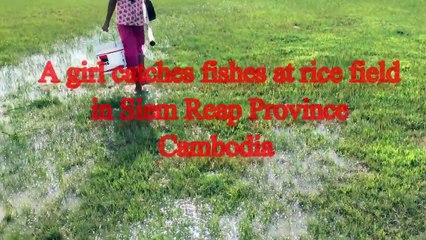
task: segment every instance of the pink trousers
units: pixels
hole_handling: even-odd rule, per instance
[[[127,66],[139,66],[139,55],[142,55],[142,46],[145,41],[144,30],[144,26],[136,26],[118,25],[118,31],[123,44],[123,45]]]

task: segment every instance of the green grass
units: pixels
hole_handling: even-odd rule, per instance
[[[101,95],[101,91],[93,89],[79,98],[73,97],[71,101],[53,98],[48,94],[42,98],[26,102],[17,93],[3,104],[7,120],[0,123],[0,142],[1,164],[0,206],[7,210],[7,217],[0,225],[0,233],[7,239],[23,238],[52,239],[56,237],[79,239],[101,235],[109,239],[128,236],[132,225],[144,222],[147,227],[140,232],[147,238],[169,239],[174,236],[183,239],[193,236],[187,226],[197,226],[201,233],[209,232],[210,238],[223,237],[221,220],[225,216],[237,216],[239,220],[238,231],[241,239],[264,238],[269,226],[277,222],[276,215],[288,213],[296,201],[309,218],[308,232],[303,238],[336,239],[421,239],[425,237],[424,217],[426,212],[425,92],[426,16],[423,12],[426,2],[421,0],[393,1],[290,1],[276,0],[254,1],[182,0],[171,2],[157,0],[156,5],[159,17],[154,26],[159,50],[167,53],[166,66],[201,66],[207,59],[216,59],[222,65],[232,58],[241,66],[266,66],[270,69],[290,63],[300,68],[316,58],[319,65],[348,67],[355,59],[365,59],[370,66],[383,59],[387,61],[401,60],[402,82],[396,85],[349,85],[273,84],[270,78],[264,85],[205,85],[198,83],[191,85],[155,85],[162,94],[158,102],[174,103],[183,111],[183,98],[195,97],[206,103],[241,103],[248,114],[247,97],[261,97],[272,103],[300,103],[305,96],[318,103],[348,103],[351,110],[348,122],[325,124],[337,136],[317,134],[317,122],[250,122],[246,116],[233,128],[220,121],[150,123],[94,123],[89,120],[92,94]],[[38,4],[16,1],[12,4],[1,3],[5,21],[0,24],[0,65],[17,63],[26,54],[49,53],[53,42],[88,33],[103,21],[106,2],[76,1],[51,2],[46,0]],[[186,140],[206,139],[208,133],[218,133],[221,139],[243,140],[247,133],[258,132],[267,138],[273,139],[277,149],[293,159],[290,165],[267,165],[269,160],[243,159],[165,159],[158,154],[156,140],[163,135],[173,133]],[[204,211],[203,220],[195,223],[181,218],[186,213],[176,205],[183,199],[190,199]],[[289,173],[289,177],[278,179],[287,191],[274,190],[266,180],[268,167],[280,174]],[[322,153],[328,151],[337,152],[352,168],[340,168]],[[101,100],[115,104],[127,94],[103,90]],[[19,194],[38,200],[41,206],[28,203],[18,207],[9,199],[22,199]],[[291,181],[299,176],[306,177],[307,185],[299,188]],[[51,185],[59,189],[52,201],[47,201]],[[317,180],[321,182],[320,191],[306,191]],[[68,207],[66,200],[77,198],[79,203],[75,208]],[[253,170],[253,164],[266,164],[266,170]],[[176,225],[166,224],[169,219],[180,219]]]
[[[52,53],[52,44],[59,41],[65,41],[75,37],[77,35],[82,35],[86,34],[95,27],[100,27],[103,23],[106,4],[100,1],[92,1],[82,0],[53,2],[49,0],[42,0],[35,2],[31,2],[20,0],[12,2],[0,0],[1,11],[0,16],[2,20],[0,27],[0,66],[11,64],[17,64],[23,57],[23,55],[38,54],[38,53],[47,54]]]

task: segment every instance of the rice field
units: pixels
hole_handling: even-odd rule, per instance
[[[158,16],[153,25],[158,45],[149,49],[147,64],[160,60],[170,67],[201,66],[206,60],[215,59],[222,65],[232,59],[242,66],[267,66],[268,70],[291,63],[298,66],[306,65],[315,59],[319,65],[348,67],[355,59],[364,59],[370,66],[381,60],[400,60],[402,81],[397,85],[303,84],[274,84],[271,80],[264,84],[205,85],[199,82],[202,77],[198,71],[194,85],[152,84],[142,93],[145,102],[174,103],[183,111],[183,98],[198,98],[201,102],[241,104],[247,114],[247,97],[260,97],[272,103],[300,103],[305,96],[319,103],[347,103],[352,111],[346,122],[262,121],[251,122],[246,115],[232,128],[222,121],[206,121],[98,122],[90,121],[90,108],[93,95],[117,108],[122,97],[133,97],[131,87],[113,84],[109,77],[106,85],[88,86],[71,91],[62,84],[42,85],[37,83],[47,61],[52,61],[60,79],[65,79],[67,67],[80,66],[82,60],[88,60],[89,65],[95,64],[93,48],[111,37],[99,33],[108,2],[77,0],[27,2],[18,0],[11,3],[0,0],[0,122],[0,239],[424,239],[426,235],[424,220],[426,213],[426,138],[425,134],[426,104],[425,56],[426,48],[425,14],[426,0],[390,1],[309,1],[269,0],[261,1],[177,0],[172,3],[162,0],[154,1]],[[157,140],[167,134],[176,134],[184,140],[207,140],[214,132],[223,140],[242,141],[248,133],[258,133],[274,142],[276,154],[273,158],[164,158],[158,153]]]

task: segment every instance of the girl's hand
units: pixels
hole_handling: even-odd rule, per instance
[[[105,22],[103,26],[102,25],[102,30],[106,32],[108,32],[109,27],[109,23]]]

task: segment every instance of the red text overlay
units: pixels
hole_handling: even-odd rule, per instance
[[[184,111],[179,111],[177,105],[165,103],[159,104],[143,103],[143,98],[123,98],[120,103],[119,116],[114,116],[112,105],[105,103],[100,104],[97,98],[93,96],[91,108],[91,121],[110,121],[114,120],[127,121],[175,121],[179,120],[192,121],[223,121],[227,127],[236,127],[244,116],[251,121],[275,121],[294,120],[311,121],[344,121],[349,118],[350,110],[349,106],[343,103],[331,104],[318,104],[310,99],[301,97],[299,103],[270,103],[266,100],[261,98],[247,98],[246,109],[240,104],[227,103],[217,104],[203,102],[196,98],[182,98]],[[388,64],[383,60],[375,63],[371,66],[367,66],[364,60],[356,60],[345,70],[338,66],[319,66],[315,60],[297,69],[290,63],[285,66],[274,67],[273,72],[268,73],[266,67],[241,67],[234,61],[230,61],[224,66],[219,66],[216,60],[208,60],[199,67],[201,78],[198,83],[207,84],[231,84],[235,83],[262,84],[269,80],[279,84],[291,84],[295,82],[306,84],[338,84],[344,81],[352,84],[398,84],[401,80],[399,59]],[[190,142],[178,139],[177,135],[169,134],[160,138],[158,142],[158,149],[160,154],[165,157],[272,157],[275,153],[273,144],[269,141],[261,141],[261,136],[249,134],[243,142],[224,142],[215,134],[210,136],[210,140]],[[149,68],[142,65],[134,67],[117,67],[111,71],[111,80],[118,84],[133,84],[138,81],[146,83],[187,84],[194,83],[196,74],[193,67],[180,67],[168,68],[161,60]],[[88,67],[86,61],[82,61],[82,66],[69,68],[66,73],[67,77],[65,84],[67,88],[74,90],[86,84],[102,84],[106,82],[103,62],[98,62],[96,66]],[[48,61],[37,83],[61,83],[53,64]]]

